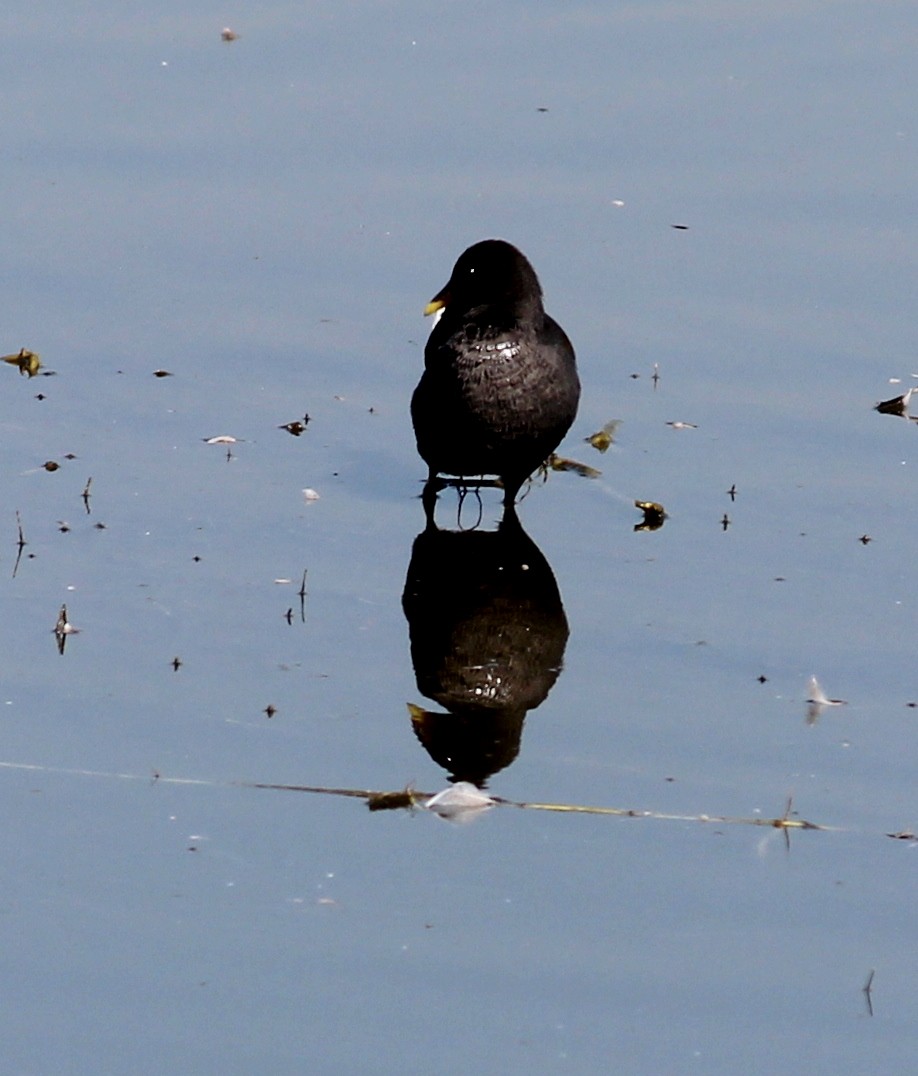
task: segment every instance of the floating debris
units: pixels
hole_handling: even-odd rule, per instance
[[[695,815],[673,814],[644,809],[606,807],[581,804],[511,801],[498,796],[490,797],[473,785],[460,783],[443,793],[433,794],[418,791],[410,786],[398,791],[382,791],[241,781],[233,783],[241,787],[257,789],[306,793],[364,799],[371,811],[428,807],[439,796],[443,796],[448,806],[455,788],[460,800],[473,799],[490,800],[490,805],[510,808],[633,819],[655,819],[664,821],[693,822],[708,825],[712,823],[781,829],[787,839],[790,830],[825,831],[837,828],[790,816],[792,801],[788,799],[784,814],[778,818],[766,818],[759,816],[749,818],[707,814]],[[482,810],[488,809],[489,804],[481,802],[478,807],[461,808],[471,810],[470,818]],[[164,781],[203,784],[213,784],[204,780],[191,782],[186,779],[163,778]],[[14,768],[17,764],[0,762],[0,767]]]
[[[816,676],[810,676],[807,685],[807,711],[806,718],[808,724],[814,724],[818,719],[825,708],[832,706],[848,705],[846,700],[828,698],[822,688]]]
[[[491,796],[494,805],[502,808],[608,817],[626,820],[655,820],[682,824],[689,822],[709,826],[713,824],[817,832],[855,832],[841,827],[811,822],[790,811],[790,798],[783,815],[774,819],[762,816],[740,817],[717,814],[680,814],[647,809],[591,805],[578,803],[522,802]],[[219,788],[237,788],[304,793],[363,800],[372,809],[401,807],[411,810],[422,807],[433,798],[433,794],[417,791],[410,785],[399,791],[385,791],[300,784],[296,785],[242,780],[229,782],[187,777],[170,777],[155,769],[152,773],[153,780],[165,784]],[[148,771],[141,774],[55,767],[26,763],[0,761],[0,770],[62,774],[100,779],[149,782],[152,774]]]
[[[469,782],[463,780],[436,794],[426,801],[425,807],[442,818],[456,822],[468,822],[496,805],[497,801]]]
[[[875,969],[870,969],[865,983],[861,990],[864,995],[868,1013],[873,1018],[874,1012],[872,1001],[872,987],[875,975]]]
[[[17,552],[12,575],[12,578],[16,579],[24,548],[28,544],[24,536],[23,527],[19,510],[17,509],[15,514],[16,518],[18,531]]]
[[[634,505],[644,513],[644,520],[639,524],[635,524],[634,531],[642,531],[647,530],[652,531],[660,528],[668,516],[663,506],[657,502],[650,502],[635,500]]]
[[[621,419],[616,419],[608,422],[598,431],[585,438],[585,442],[589,444],[594,448],[601,453],[605,453],[608,449],[615,441],[617,430],[621,423]]]
[[[293,421],[279,426],[278,428],[285,430],[294,436],[299,437],[305,430],[310,420],[310,416],[305,413],[302,419]]]
[[[912,418],[908,413],[908,408],[911,397],[918,389],[915,387],[911,387],[903,394],[878,403],[874,406],[874,410],[881,413],[894,415],[899,417]]]
[[[571,471],[585,478],[595,479],[601,476],[602,472],[588,465],[584,464],[572,459],[561,457],[553,452],[546,461],[547,469],[558,471]]]
[[[23,347],[18,353],[2,356],[2,361],[10,365],[14,365],[18,368],[21,375],[24,374],[31,378],[36,375],[42,365],[38,354],[31,351]]]
[[[391,792],[371,792],[365,794],[367,805],[370,811],[375,811],[399,809],[413,809],[417,804],[413,790],[407,787],[403,790]]]
[[[808,690],[809,696],[807,700],[809,702],[825,706],[834,705],[847,705],[847,701],[839,699],[831,699],[827,698],[818,680],[815,676],[811,676],[808,681]]]
[[[62,604],[54,630],[57,642],[59,653],[63,656],[68,635],[79,633],[80,629],[77,628],[69,622],[68,617],[66,604]]]
[[[304,569],[302,575],[301,585],[297,593],[299,600],[299,609],[300,619],[302,623],[306,624],[305,607],[305,600],[307,596],[306,582],[308,569]],[[285,616],[288,624],[292,625],[294,618],[293,607],[287,609]]]

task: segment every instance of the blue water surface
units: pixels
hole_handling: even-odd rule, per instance
[[[4,1070],[19,1073],[912,1072],[918,1042],[911,944],[918,703],[913,567],[918,428],[871,407],[918,384],[914,323],[916,225],[915,10],[909,3],[639,3],[476,6],[256,3],[247,7],[80,4],[68,11],[10,0],[3,19],[10,55],[3,125],[7,206],[1,351],[41,353],[37,377],[0,367],[0,609],[2,736]],[[460,826],[419,807],[370,811],[363,797],[250,787],[262,783],[358,792],[441,791],[456,774],[425,750],[407,706],[444,711],[420,690],[401,599],[423,513],[408,401],[423,364],[424,308],[465,246],[490,235],[516,242],[539,270],[548,308],[575,341],[584,389],[579,418],[560,452],[603,471],[592,481],[561,471],[533,484],[518,510],[563,599],[563,669],[522,723],[516,754],[485,781],[488,793],[519,803],[620,807],[635,818],[498,806]],[[669,516],[660,530],[642,530],[634,500],[661,502]],[[839,705],[805,720],[811,675]],[[601,456],[583,438],[618,418],[614,445]],[[500,495],[484,490],[481,529],[495,529]],[[443,493],[439,524],[456,528],[457,495]],[[62,604],[73,627],[60,655],[54,630]],[[749,824],[781,819],[823,830]],[[279,427],[310,416],[299,438]],[[518,683],[537,679],[520,658]]]

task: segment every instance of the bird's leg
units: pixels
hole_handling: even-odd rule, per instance
[[[425,484],[421,497],[427,523],[430,526],[435,526],[434,519],[437,497],[440,490],[444,488],[444,484],[443,480],[439,478],[435,472],[430,472],[427,482]]]
[[[517,514],[515,504],[505,504],[502,517],[499,523],[498,529],[505,532],[516,531],[522,531],[522,526]]]
[[[522,485],[525,480],[525,476],[521,478],[506,476],[501,476],[501,483],[504,488],[503,504],[505,509],[510,509],[514,508],[517,495]]]

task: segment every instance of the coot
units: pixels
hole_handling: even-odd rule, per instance
[[[466,478],[498,476],[505,490],[504,503],[511,506],[522,484],[554,451],[575,419],[580,391],[574,351],[567,335],[544,310],[540,283],[528,259],[506,241],[490,239],[469,247],[459,258],[446,285],[425,308],[425,315],[443,311],[425,347],[425,371],[412,397],[411,412],[419,453],[430,468],[424,501],[437,494],[439,474]]]

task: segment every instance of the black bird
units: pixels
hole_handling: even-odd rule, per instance
[[[575,419],[580,393],[574,350],[564,331],[544,310],[538,277],[526,257],[508,242],[491,239],[472,245],[459,258],[446,285],[425,308],[425,315],[443,311],[425,347],[425,370],[411,400],[411,410],[418,450],[430,469],[424,500],[430,510],[441,483],[436,476],[443,474],[465,479],[494,474],[502,481],[505,505],[512,505],[522,484],[554,451]]]

